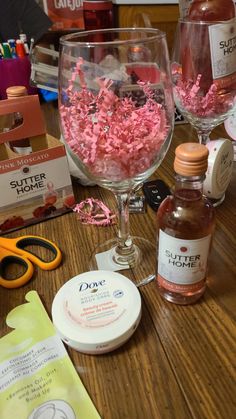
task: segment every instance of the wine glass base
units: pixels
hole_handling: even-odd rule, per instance
[[[208,196],[208,200],[212,203],[213,207],[217,207],[222,204],[225,198],[225,194],[224,194],[219,198],[218,199],[210,198]]]
[[[127,277],[138,286],[145,285],[155,279],[156,273],[157,255],[157,250],[156,245],[141,237],[133,236],[132,240],[135,250],[132,258],[128,257],[127,258],[123,257],[117,259],[116,246],[117,248],[118,243],[117,239],[111,239],[96,247],[90,256],[89,261],[89,270],[105,270],[116,271]]]

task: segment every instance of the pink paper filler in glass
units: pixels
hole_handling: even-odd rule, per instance
[[[129,230],[129,213],[128,209],[130,193],[152,174],[160,164],[166,153],[172,136],[174,111],[168,52],[165,34],[155,29],[114,29],[101,31],[103,42],[97,42],[97,32],[87,32],[61,37],[60,69],[59,76],[59,106],[62,131],[68,150],[77,166],[98,185],[110,190],[115,194],[118,208],[118,231],[117,238],[109,240],[96,248],[90,257],[89,269],[99,269],[122,270],[130,279],[139,282],[141,277],[145,277],[156,272],[156,257],[155,244],[141,237],[131,237]],[[144,50],[146,59],[142,62],[142,53],[135,58],[129,54],[135,45]]]

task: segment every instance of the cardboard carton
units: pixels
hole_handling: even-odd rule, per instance
[[[0,133],[0,234],[1,234],[60,215],[70,210],[74,203],[74,199],[71,181],[66,154],[64,146],[60,141],[46,133],[46,129],[37,95],[21,97],[16,99],[0,101],[0,116],[11,115],[17,112],[21,114],[23,120],[22,124],[15,128]],[[9,144],[13,140],[17,140],[29,137],[32,153],[25,155],[18,154],[12,151]]]
[[[45,13],[47,14],[53,23],[52,30],[61,30],[80,29],[84,29],[83,6],[83,0],[74,0],[70,1],[62,0],[43,0],[43,5]]]

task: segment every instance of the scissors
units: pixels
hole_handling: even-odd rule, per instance
[[[44,270],[51,270],[57,267],[60,263],[62,259],[62,254],[57,245],[43,237],[26,235],[16,238],[10,238],[0,237],[0,285],[6,288],[17,288],[28,282],[32,277],[34,270],[32,262]],[[26,247],[32,245],[48,249],[53,255],[53,259],[49,261],[45,261],[31,252],[25,249]],[[24,268],[23,274],[13,279],[8,279],[4,276],[7,267],[13,264],[19,265]]]

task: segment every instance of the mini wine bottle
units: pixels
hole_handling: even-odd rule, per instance
[[[31,153],[32,149],[30,145],[30,142],[28,138],[24,138],[19,140],[14,140],[10,142],[10,146],[13,151],[19,154],[26,155]],[[27,96],[28,94],[27,90],[25,86],[10,86],[12,87],[8,87],[6,91],[8,100],[9,99],[15,99],[23,96]],[[23,123],[23,118],[20,112],[15,112],[13,116],[12,124],[11,129],[13,129],[19,126]]]
[[[206,146],[196,143],[184,143],[177,147],[175,154],[174,169],[176,173],[176,182],[173,196],[167,197],[160,206],[157,214],[159,239],[158,250],[158,265],[157,282],[160,293],[166,300],[178,304],[190,304],[195,302],[203,295],[206,285],[208,259],[215,222],[214,208],[202,193],[204,179],[207,168],[208,150]]]

